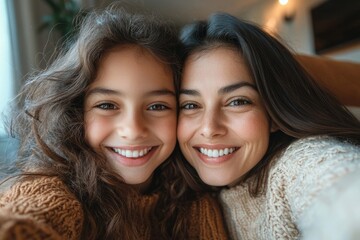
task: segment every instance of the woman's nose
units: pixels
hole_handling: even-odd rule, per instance
[[[223,118],[220,111],[210,110],[209,110],[204,113],[201,125],[200,133],[203,137],[208,138],[214,138],[226,134],[226,128],[224,124],[223,123]]]

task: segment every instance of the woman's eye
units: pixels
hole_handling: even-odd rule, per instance
[[[252,104],[250,103],[252,102],[246,99],[239,98],[239,99],[232,100],[228,105],[229,106],[239,106]]]
[[[198,107],[196,104],[192,103],[185,103],[187,104],[182,104],[181,107],[181,109],[188,110],[197,109]]]
[[[109,103],[102,103],[97,105],[94,107],[104,110],[114,110],[118,109],[117,106],[113,105],[115,104]]]
[[[168,109],[170,108],[162,104],[154,104],[150,106],[149,106],[148,110],[157,111],[163,111]]]

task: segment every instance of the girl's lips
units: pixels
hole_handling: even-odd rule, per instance
[[[134,149],[117,148],[109,147],[107,148],[111,154],[111,158],[112,158],[117,162],[125,166],[132,167],[140,166],[145,164],[149,161],[156,151],[157,147],[159,146],[151,146],[153,147],[149,147]]]
[[[122,156],[129,158],[137,158],[145,156],[150,150],[151,152],[152,147],[144,147],[146,148],[135,149],[117,148],[112,148],[112,150],[116,153],[117,153]]]

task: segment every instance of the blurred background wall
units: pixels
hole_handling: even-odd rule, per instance
[[[87,9],[104,7],[113,1],[109,0],[0,0],[0,28],[3,33],[0,42],[1,67],[0,71],[2,75],[0,93],[0,111],[3,115],[9,112],[9,102],[16,94],[28,74],[37,69],[44,68],[51,60],[54,52],[61,42],[61,33],[53,26],[47,26],[40,31],[40,27],[54,15],[54,7],[50,4],[72,4],[70,10],[76,8]],[[283,5],[277,0],[157,0],[129,0],[158,14],[168,18],[179,27],[194,20],[206,19],[209,14],[216,11],[224,11],[244,19],[255,22],[271,33],[279,35],[294,51],[304,54],[315,55],[313,28],[311,10],[323,3],[330,1],[357,7],[359,14],[355,20],[359,24],[360,18],[359,0],[288,0],[287,4]],[[321,55],[336,59],[356,62],[360,62],[360,42],[355,40],[352,44],[342,45],[321,53]],[[16,142],[9,143],[9,139],[2,125],[0,125],[0,157],[16,148]],[[337,29],[333,28],[335,35]]]

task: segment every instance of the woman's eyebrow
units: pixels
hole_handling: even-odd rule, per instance
[[[221,95],[229,93],[238,89],[242,87],[250,87],[255,90],[257,91],[257,90],[256,86],[251,83],[244,81],[241,82],[226,86],[218,90],[218,94]]]
[[[190,89],[180,89],[179,94],[189,95],[196,96],[200,96],[200,93],[198,91]]]
[[[221,95],[229,93],[238,89],[242,87],[250,87],[255,90],[257,90],[257,88],[251,83],[243,81],[244,82],[241,82],[233,84],[223,87],[218,90],[218,94]],[[180,94],[182,94],[194,96],[200,96],[200,94],[197,90],[191,89],[180,89]]]

